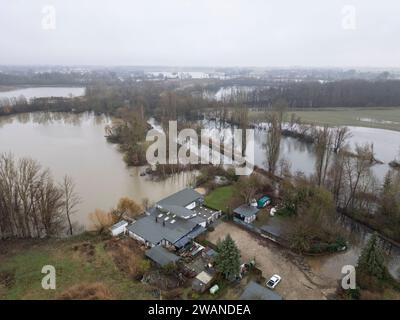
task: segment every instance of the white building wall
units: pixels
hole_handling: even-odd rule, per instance
[[[196,206],[196,202],[193,202],[185,207],[190,210],[191,210],[195,208]]]

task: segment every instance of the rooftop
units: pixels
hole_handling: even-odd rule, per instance
[[[186,235],[196,227],[197,222],[190,219],[183,219],[172,214],[167,214],[163,213],[156,208],[152,208],[149,215],[137,220],[136,222],[130,225],[127,229],[150,242],[157,245],[161,240],[165,239],[172,243],[174,243]]]
[[[251,206],[246,204],[239,206],[238,208],[234,209],[234,213],[236,213],[240,215],[245,217],[249,217],[254,215],[258,213],[259,211],[260,210],[256,207]]]
[[[248,283],[239,299],[242,300],[282,300],[281,296],[275,292],[253,281],[252,281]]]
[[[124,220],[123,220],[119,221],[119,222],[115,224],[110,227],[111,230],[114,230],[122,226],[127,225],[128,225],[128,222]]]
[[[166,205],[179,206],[184,207],[197,200],[203,197],[200,193],[191,188],[186,188],[172,195],[157,202],[157,204],[164,207]]]
[[[145,252],[145,255],[152,260],[161,266],[164,266],[170,264],[168,263],[173,263],[177,262],[180,258],[166,249],[161,246],[155,246]]]
[[[212,276],[211,275],[204,271],[200,272],[196,277],[196,279],[202,282],[202,283],[207,284],[212,280]]]

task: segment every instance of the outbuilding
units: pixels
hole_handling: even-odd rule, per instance
[[[256,218],[256,216],[259,211],[260,210],[256,207],[245,204],[239,207],[235,209],[234,208],[234,213],[235,217],[245,222],[245,223],[249,223],[253,222]]]
[[[117,236],[123,234],[125,234],[127,229],[128,223],[127,221],[123,220],[120,221],[112,226],[111,226],[109,230],[110,230],[112,236]]]
[[[162,267],[163,267],[170,264],[174,264],[181,259],[180,258],[180,257],[174,254],[163,247],[158,245],[153,247],[145,252],[146,257],[150,258],[153,261],[158,265]]]
[[[197,275],[195,279],[193,279],[192,285],[192,289],[195,291],[202,293],[206,291],[210,286],[212,284],[213,276],[205,271],[202,271]]]

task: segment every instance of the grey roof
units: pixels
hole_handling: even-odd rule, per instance
[[[174,244],[176,247],[181,248],[183,247],[193,239],[194,239],[201,234],[207,230],[205,228],[201,226],[197,226],[190,232],[185,236],[179,240]]]
[[[235,209],[234,208],[234,213],[236,213],[240,215],[245,217],[249,217],[254,215],[258,213],[259,209],[256,207],[250,206],[246,204],[244,204],[239,207]]]
[[[155,246],[145,252],[145,255],[152,260],[161,266],[164,266],[170,263],[174,263],[180,259],[180,257],[170,252],[166,249],[161,246]]]
[[[127,221],[123,220],[122,220],[117,223],[111,226],[110,229],[113,230],[118,228],[124,225],[127,225],[128,223]]]
[[[207,221],[207,219],[199,216],[197,212],[184,208],[189,204],[197,200],[203,196],[189,187],[158,202],[156,206],[147,210],[147,216],[145,216],[129,226],[128,231],[132,232],[155,245],[160,244],[161,240],[165,239],[174,244],[187,235],[199,224]]]
[[[274,236],[280,237],[281,235],[281,228],[279,226],[269,225],[263,225],[260,229]]]
[[[169,205],[164,204],[162,205],[162,209],[163,209],[170,212],[170,213],[175,214],[183,218],[188,218],[190,217],[195,213],[190,210],[184,207],[175,205]]]
[[[172,214],[167,215],[156,208],[153,208],[148,211],[150,215],[145,216],[129,226],[127,229],[153,244],[158,244],[161,240],[165,239],[174,244],[176,242],[189,233],[197,226],[200,221],[197,217],[190,219],[183,219],[177,216],[174,218]],[[164,214],[161,218],[157,218],[160,214]],[[167,217],[169,217],[168,221],[163,220]],[[171,223],[174,219],[176,222]]]
[[[253,281],[251,281],[246,286],[244,291],[240,297],[241,300],[282,300],[281,296],[275,292]]]
[[[186,188],[172,195],[157,202],[158,205],[162,206],[167,205],[171,205],[184,207],[198,199],[203,197],[202,195],[191,188]]]

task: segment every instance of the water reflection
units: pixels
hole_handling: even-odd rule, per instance
[[[157,201],[193,183],[196,172],[179,174],[162,181],[154,181],[146,176],[139,176],[144,168],[127,168],[116,145],[109,144],[104,137],[104,127],[112,120],[107,116],[97,116],[92,113],[75,114],[69,113],[32,113],[4,117],[0,117],[0,152],[11,152],[18,157],[30,157],[37,160],[44,166],[49,168],[58,181],[66,174],[72,176],[76,183],[78,192],[83,200],[78,212],[74,217],[75,221],[87,227],[91,225],[87,214],[98,208],[107,210],[113,207],[122,196],[130,197],[139,203],[146,198],[151,202]]]

